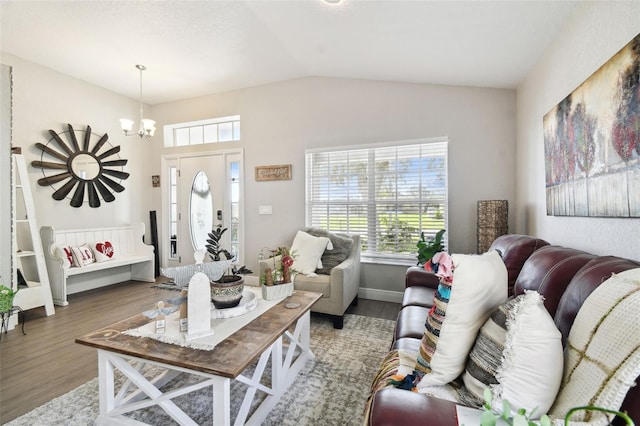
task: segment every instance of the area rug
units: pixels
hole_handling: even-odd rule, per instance
[[[333,328],[331,320],[325,317],[312,315],[311,324],[311,346],[316,358],[308,363],[263,424],[270,425],[361,425],[363,421],[363,411],[372,380],[379,364],[387,352],[391,341],[394,327],[394,321],[355,315],[345,315],[344,329],[338,330]],[[36,425],[92,425],[99,414],[98,379],[94,379],[10,422],[9,426]],[[207,388],[173,400],[179,406],[200,425],[212,425],[211,389]],[[137,412],[132,417],[139,421],[154,425],[177,424],[161,410],[154,407]],[[244,390],[244,385],[232,382],[232,421],[241,403],[239,392]],[[184,374],[178,379],[185,383],[194,377]]]

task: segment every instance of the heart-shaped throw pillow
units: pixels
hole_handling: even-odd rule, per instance
[[[115,249],[112,244],[112,243],[108,241],[100,242],[90,245],[95,255],[96,262],[104,262],[113,259],[115,256]]]

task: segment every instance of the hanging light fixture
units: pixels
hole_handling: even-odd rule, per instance
[[[122,129],[126,136],[137,135],[141,138],[144,137],[149,140],[153,137],[156,129],[155,126],[155,121],[150,119],[145,119],[143,113],[142,88],[142,72],[146,70],[146,66],[137,64],[136,67],[140,72],[140,126],[137,132],[131,132],[135,123],[133,120],[125,119],[120,119]]]

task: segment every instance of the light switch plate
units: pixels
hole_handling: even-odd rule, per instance
[[[272,213],[272,206],[270,205],[265,205],[267,206],[262,205],[260,206],[259,207],[259,214],[262,215],[271,215]]]

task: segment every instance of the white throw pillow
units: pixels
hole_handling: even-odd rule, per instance
[[[63,269],[67,269],[74,265],[72,248],[69,246],[56,246],[55,251],[56,256],[60,258],[63,263],[62,265]]]
[[[614,275],[599,286],[589,295],[578,312],[568,337],[562,385],[550,414],[557,418],[563,418],[569,409],[576,406],[595,405],[615,410],[619,409],[627,393],[640,373],[640,267]],[[571,421],[605,422],[599,413],[592,416],[583,410],[572,415]]]
[[[303,231],[298,231],[295,237],[290,250],[294,258],[293,269],[298,272],[307,275],[313,274],[318,267],[323,268],[320,260],[322,255],[326,249],[333,249],[330,239],[325,237],[315,237]]]
[[[115,257],[116,251],[113,245],[110,241],[105,241],[103,242],[93,243],[89,244],[95,256],[96,263],[98,263],[110,260]]]
[[[547,412],[552,405],[558,392],[563,372],[563,354],[562,337],[553,320],[543,304],[543,298],[536,291],[528,291],[497,308],[481,328],[475,343],[470,353],[463,379],[464,386],[460,393],[460,402],[464,405],[480,408],[484,404],[483,393],[485,388],[490,386],[493,396],[493,406],[500,407],[503,400],[508,400],[514,412],[521,408],[529,411],[537,407],[535,414],[539,416]]]
[[[448,285],[442,278],[434,299],[434,308],[429,314],[421,344],[420,351],[416,368],[425,373],[417,387],[420,392],[422,388],[434,385],[444,385],[454,380],[464,371],[467,357],[473,345],[479,330],[495,308],[507,300],[507,269],[498,252],[491,251],[480,255],[470,255],[454,254],[450,256],[453,262],[452,284]]]
[[[86,244],[78,247],[71,247],[73,255],[74,266],[82,267],[95,262],[95,257],[90,247]]]

